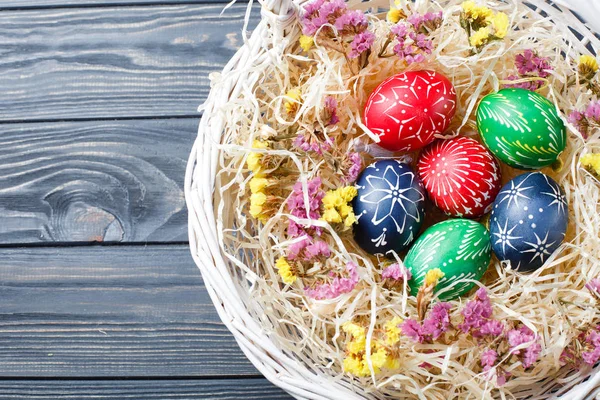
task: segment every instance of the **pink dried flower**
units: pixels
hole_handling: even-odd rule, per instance
[[[496,362],[498,355],[496,351],[491,349],[486,349],[481,355],[481,365],[484,367],[493,367]]]
[[[540,57],[537,53],[530,49],[526,49],[523,53],[515,55],[515,65],[518,71],[521,76],[538,76],[542,78],[547,78],[550,74],[553,68],[550,64],[549,58],[545,57]]]
[[[584,113],[584,115],[588,120],[592,120],[596,122],[600,122],[600,102],[598,101],[592,101],[588,106]]]
[[[332,96],[326,96],[324,103],[325,118],[328,119],[327,125],[334,125],[338,123],[339,119],[337,115],[337,100]]]
[[[481,335],[480,330],[488,321],[492,316],[493,310],[485,288],[480,288],[476,293],[476,299],[468,302],[467,303],[461,312],[464,318],[463,323],[458,326],[464,333],[471,332],[474,336]]]
[[[335,28],[342,34],[361,33],[367,29],[368,25],[368,21],[366,15],[362,11],[358,10],[353,10],[345,13],[340,16],[336,20],[334,24]]]
[[[436,29],[441,25],[443,17],[443,12],[429,12],[425,14],[413,14],[406,19],[413,27],[415,31],[419,32],[428,33]]]
[[[346,271],[349,277],[336,277],[329,283],[324,283],[318,284],[313,288],[306,287],[304,288],[306,296],[312,298],[319,300],[336,298],[342,294],[351,292],[355,288],[359,281],[359,277],[357,269],[357,265],[353,262],[346,263]]]
[[[401,325],[401,329],[403,334],[411,338],[415,341],[421,343],[428,342],[430,343],[436,340],[446,332],[448,331],[451,325],[449,313],[450,308],[452,307],[450,303],[445,303],[436,303],[425,320],[420,325],[417,321],[410,319],[406,319]]]
[[[351,50],[347,57],[351,58],[356,58],[371,48],[375,40],[375,34],[366,30],[362,32],[355,35],[353,40],[350,44]]]
[[[395,25],[390,29],[392,33],[396,36],[398,40],[402,39],[404,40],[408,36],[409,30],[407,25],[403,23],[399,23]]]
[[[383,270],[381,275],[383,279],[391,279],[397,281],[403,280],[404,281],[409,281],[412,277],[411,272],[405,266],[395,263],[390,265]]]
[[[317,136],[309,132],[301,133],[294,139],[293,145],[298,148],[306,152],[314,152],[320,155],[327,151],[331,150],[333,142],[330,138],[325,138],[324,140],[320,140]]]
[[[576,110],[572,112],[571,112],[568,117],[568,122],[578,127],[584,118],[584,114],[583,113]]]
[[[314,240],[307,238],[302,240],[294,243],[289,246],[287,250],[287,260],[294,260],[299,259],[302,261],[310,262],[322,257],[327,258],[332,254],[328,244],[321,240]]]
[[[598,278],[592,278],[585,286],[592,294],[596,295],[600,295],[600,279]]]
[[[504,329],[504,325],[501,321],[495,320],[489,320],[482,325],[479,331],[479,334],[483,336],[483,335],[487,335],[497,337],[501,335],[503,333]]]
[[[299,218],[316,220],[320,218],[320,209],[322,200],[325,194],[321,189],[321,179],[317,177],[307,182],[309,205],[309,209],[306,208],[302,183],[298,182],[294,185],[292,193],[287,201],[287,206],[291,214]],[[290,220],[288,226],[287,232],[290,237],[297,237],[306,233],[305,228],[309,228],[312,226],[303,226],[298,224],[294,221]],[[321,227],[315,227],[315,234],[320,235],[321,231]]]
[[[401,59],[405,61],[409,65],[414,63],[426,61],[423,53],[428,54],[432,54],[433,42],[424,34],[415,32],[410,25],[400,23],[392,27],[391,31],[395,36],[398,43],[393,48],[394,53]]]
[[[342,0],[315,0],[308,3],[304,6],[304,10],[301,17],[301,22],[303,34],[310,36],[312,36],[322,27],[327,24],[333,24],[347,9],[346,3]]]
[[[300,255],[304,250],[310,243],[310,239],[308,238],[304,238],[304,239],[297,242],[292,243],[287,249],[287,259],[290,260],[295,260],[300,257]]]
[[[534,364],[538,359],[542,349],[540,343],[539,345],[537,335],[526,326],[522,326],[521,328],[510,330],[507,335],[510,353],[521,357],[523,368],[528,368]],[[528,344],[528,346],[523,349],[515,349],[524,344]]]
[[[347,173],[344,177],[344,183],[350,183],[355,182],[362,168],[362,158],[358,152],[351,152],[347,155],[349,166],[347,169]]]
[[[528,90],[533,91],[537,90],[543,85],[542,81],[526,81],[528,82],[523,82],[511,84],[505,84],[504,87],[507,88],[519,88]],[[524,78],[519,76],[513,75],[507,76],[507,80],[513,81],[522,79]]]

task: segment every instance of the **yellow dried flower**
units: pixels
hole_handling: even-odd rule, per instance
[[[260,206],[264,205],[266,201],[266,197],[265,193],[260,192],[258,193],[254,193],[250,196],[251,204]]]
[[[293,284],[297,279],[297,277],[294,273],[291,266],[288,262],[284,257],[279,257],[276,262],[276,267],[280,276],[281,276],[284,283],[289,284]]]
[[[485,28],[481,28],[472,35],[469,40],[472,47],[479,47],[487,43],[491,35],[491,30],[487,27],[483,27]]]
[[[263,192],[263,191],[268,184],[269,183],[268,179],[254,176],[249,182],[250,189],[252,194]]]
[[[394,8],[396,7],[391,7],[387,14],[386,18],[388,22],[394,23],[394,24],[406,18],[406,15],[402,9]]]
[[[352,226],[357,221],[352,207],[349,203],[357,194],[357,189],[353,186],[346,186],[335,190],[331,190],[326,193],[322,201],[325,210],[322,219],[331,223],[339,223],[343,221],[345,226],[348,227]]]
[[[497,12],[492,19],[492,23],[494,30],[494,35],[498,38],[503,38],[507,35],[510,24],[509,20],[508,15],[502,12]]]
[[[266,216],[262,215],[263,210],[263,206],[266,201],[266,195],[261,192],[257,193],[253,193],[250,197],[250,213],[252,217],[257,218],[262,221],[266,221]]]
[[[335,208],[329,208],[324,211],[322,218],[325,221],[331,223],[338,223],[342,222],[342,218],[338,212]]]
[[[425,285],[432,286],[436,286],[439,280],[439,279],[443,278],[445,274],[438,268],[437,268],[427,271],[425,278]]]
[[[485,23],[489,24],[494,14],[492,10],[484,6],[479,6],[473,1],[466,1],[462,3],[462,8],[466,18],[473,21],[478,20]]]
[[[301,35],[299,39],[299,43],[301,48],[306,52],[314,45],[314,39],[312,36],[302,35]]]
[[[598,71],[599,67],[598,62],[596,58],[590,55],[582,55],[579,60],[578,68],[581,75],[589,77],[593,77]]]
[[[355,215],[353,211],[347,215],[344,220],[344,224],[346,227],[350,227],[357,222],[356,216]]]
[[[286,112],[289,114],[295,113],[298,109],[301,98],[301,92],[299,88],[295,88],[288,91],[285,96],[287,99],[284,105]]]
[[[345,201],[348,202],[352,201],[357,195],[358,193],[357,188],[354,186],[348,186],[341,188],[341,194]]]
[[[255,174],[260,174],[262,166],[261,161],[263,156],[262,154],[253,152],[249,154],[246,160],[247,167]],[[252,147],[254,149],[268,149],[268,143],[260,141],[255,139],[253,142]]]
[[[600,153],[589,153],[584,155],[580,158],[580,162],[582,166],[595,175],[600,178]]]
[[[256,139],[253,141],[252,148],[257,149],[267,149],[268,147],[268,143],[266,142],[261,141],[257,139]]]
[[[401,330],[398,326],[404,321],[399,317],[395,317],[388,321],[384,325],[384,329],[386,336],[385,343],[388,345],[393,345],[397,343],[400,339]]]

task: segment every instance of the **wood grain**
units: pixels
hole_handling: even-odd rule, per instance
[[[222,3],[222,0],[3,0],[0,4],[0,10],[21,10],[47,8],[60,8],[73,7],[73,8],[114,6],[121,5],[131,6],[132,5],[147,5],[156,4],[160,5],[171,4],[191,4]]]
[[[0,300],[0,377],[154,377],[184,376],[191,377],[255,375],[259,374],[242,353],[231,334],[220,321],[186,245],[144,246],[113,246],[2,248],[0,252]]]
[[[60,120],[127,117],[151,117],[196,115],[198,106],[205,99],[209,89],[208,73],[220,70],[242,43],[241,30],[246,6],[237,4],[221,15],[223,4],[215,5],[194,5],[32,10],[26,11],[5,11],[1,13],[0,44],[0,121]],[[259,14],[254,13],[252,24],[256,24]]]
[[[183,191],[185,168],[191,147],[197,134],[198,118],[177,119],[6,124],[0,125],[0,244],[15,244],[45,242],[95,242],[113,241],[136,242],[167,242],[187,240],[187,216]]]
[[[35,399],[44,400],[67,399],[115,399],[142,400],[159,399],[163,400],[178,399],[244,400],[288,400],[290,396],[263,378],[234,380],[230,379],[206,380],[147,380],[91,381],[84,380],[70,381],[30,381],[26,380],[10,381],[0,381],[0,391],[3,399]]]

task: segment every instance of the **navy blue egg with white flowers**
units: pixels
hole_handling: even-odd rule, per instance
[[[493,251],[500,261],[510,261],[511,267],[521,271],[532,271],[540,268],[557,249],[565,238],[568,222],[568,206],[564,192],[558,183],[548,176],[540,172],[533,172],[519,175],[507,183],[496,197],[490,217],[490,233]]]
[[[362,172],[357,181],[358,194],[353,201],[353,208],[358,220],[354,233],[355,239],[359,246],[371,254],[388,254],[393,251],[399,252],[407,248],[416,237],[420,229],[424,216],[425,190],[418,176],[408,165],[393,159],[386,159],[377,161],[365,168]]]

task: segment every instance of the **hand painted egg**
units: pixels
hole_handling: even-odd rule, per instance
[[[453,216],[478,217],[489,211],[496,196],[501,187],[500,174],[498,163],[485,147],[472,138],[464,137],[458,137],[447,140],[437,140],[423,150],[418,161],[418,173],[430,198],[436,206],[446,213]]]
[[[436,224],[427,229],[415,242],[409,251],[404,261],[405,266],[412,272],[412,278],[409,282],[411,294],[416,296],[419,289],[424,282],[426,273],[432,269],[438,268],[445,274],[438,283],[435,290],[443,300],[451,300],[464,294],[472,288],[475,283],[469,282],[457,282],[462,279],[480,280],[487,269],[491,258],[490,236],[486,228],[480,223],[465,219],[451,219]]]
[[[444,132],[448,127],[455,113],[456,107],[456,93],[452,84],[445,76],[433,71],[425,70],[421,71],[410,71],[395,75],[382,82],[371,94],[365,106],[364,113],[364,122],[371,132],[379,136],[380,140],[379,145],[387,150],[396,151],[409,151],[422,148],[434,140],[434,135]]]
[[[408,165],[393,159],[378,160],[364,169],[356,183],[359,192],[353,201],[353,208],[358,220],[354,230],[354,237],[359,246],[369,253],[374,254],[387,254],[393,251],[398,252],[402,251],[416,238],[424,218],[425,191],[419,178]]]
[[[510,261],[512,268],[522,271],[531,271],[539,268],[561,244],[565,237],[568,223],[568,207],[565,195],[559,184],[545,174],[538,172],[533,172],[519,175],[503,186],[494,203],[489,223],[493,251],[500,261]]]
[[[493,154],[511,167],[522,169],[538,169],[554,163],[567,144],[566,129],[554,104],[540,94],[524,89],[503,89],[496,93],[490,94],[484,97],[479,104],[477,112],[477,125],[484,143]]]

